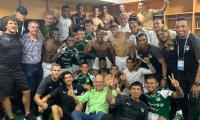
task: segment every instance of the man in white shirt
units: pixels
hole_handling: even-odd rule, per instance
[[[136,71],[134,68],[134,66],[137,64],[133,61],[135,60],[131,58],[127,58],[126,63],[127,69],[123,70],[123,73],[125,73],[127,82],[130,84],[136,81],[137,81],[141,82],[144,87],[145,80],[144,82],[145,78],[144,80],[144,75],[151,74],[157,73],[156,72],[156,71],[154,67],[152,65],[149,60],[150,59],[146,57],[142,59],[141,60],[148,65],[149,69],[144,68],[140,68]],[[125,88],[122,93],[124,94],[122,95],[129,95],[130,93],[128,89],[129,88]]]
[[[59,29],[60,33],[60,40],[62,41],[66,40],[69,35],[70,34],[75,35],[77,34],[73,32],[72,23],[71,19],[69,17],[71,16],[69,15],[70,11],[69,6],[65,5],[62,7],[62,15],[60,16],[58,21],[57,22],[56,28],[57,27]]]
[[[151,44],[152,45],[156,46],[157,47],[158,47],[159,41],[157,37],[157,32],[159,29],[159,28],[164,26],[164,25],[161,19],[160,18],[156,18],[154,21],[153,28],[153,30],[149,31],[150,38]],[[171,30],[170,31],[170,32],[175,39],[176,36],[176,32]]]

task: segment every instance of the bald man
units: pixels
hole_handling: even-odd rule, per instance
[[[140,24],[140,26],[148,28],[151,28],[152,30],[153,26],[153,14],[158,14],[156,13],[164,12],[166,9],[169,3],[169,2],[168,0],[164,0],[164,4],[163,8],[158,10],[152,9],[146,10],[146,6],[145,1],[140,1],[138,4],[138,8],[140,11],[141,12],[137,14],[137,19],[139,20]]]

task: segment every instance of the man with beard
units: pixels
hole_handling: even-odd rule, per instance
[[[51,30],[50,35],[51,38],[47,40],[44,41],[42,47],[42,58],[43,64],[42,62],[43,72],[44,70],[43,74],[43,78],[44,78],[50,74],[51,73],[50,69],[51,71],[51,67],[52,65],[56,60],[54,56],[56,55],[58,49],[61,45],[61,42],[59,38],[60,35],[59,30],[58,28],[53,28],[55,29]]]
[[[112,64],[109,59],[108,56],[107,58],[109,52],[111,53],[113,62],[116,63],[114,62],[115,60],[115,53],[113,48],[110,42],[104,41],[103,40],[103,36],[104,36],[103,32],[100,31],[102,30],[97,30],[96,35],[97,38],[92,40],[93,41],[89,41],[88,44],[85,49],[83,53],[84,54],[86,55],[87,54],[93,49],[95,53],[96,57],[93,65],[92,68],[98,70],[99,68],[99,58],[104,57],[106,57],[107,67],[107,68],[111,68]]]

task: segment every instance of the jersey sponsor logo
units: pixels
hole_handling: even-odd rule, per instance
[[[90,81],[89,78],[86,78],[86,82],[89,82]]]
[[[74,55],[74,53],[71,53],[71,57],[75,56]]]
[[[50,89],[52,89],[52,86],[49,86]]]
[[[170,50],[174,50],[174,46],[172,46],[171,45]]]
[[[152,55],[150,54],[148,54],[148,58],[152,58]]]
[[[62,82],[60,82],[59,85],[62,86]]]
[[[141,112],[145,113],[144,112],[144,108],[141,108]]]
[[[132,104],[129,103],[125,103],[129,106]]]
[[[152,107],[163,107],[165,105],[162,103],[158,103],[152,104],[154,103],[150,103],[148,104]]]

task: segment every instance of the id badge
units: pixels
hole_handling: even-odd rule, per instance
[[[183,71],[184,71],[184,61],[182,60],[178,60],[178,70]]]

